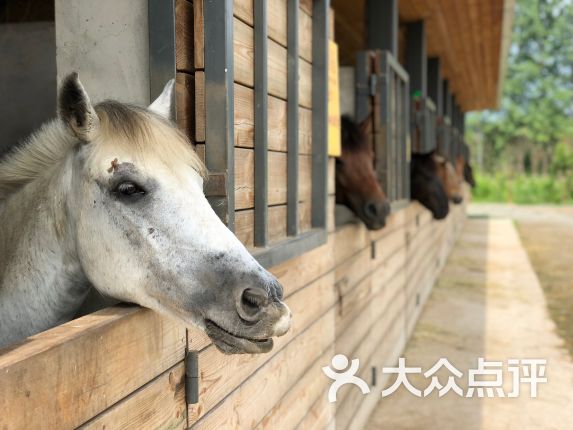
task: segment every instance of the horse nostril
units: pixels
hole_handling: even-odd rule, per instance
[[[366,216],[370,218],[378,218],[379,214],[378,205],[374,202],[367,202],[364,207],[364,211]]]
[[[259,288],[248,288],[243,291],[241,298],[240,305],[238,310],[241,317],[242,318],[248,321],[256,320],[260,311],[268,305],[269,299],[268,293],[264,290]]]

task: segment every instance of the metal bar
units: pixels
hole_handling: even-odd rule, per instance
[[[406,174],[404,175],[404,179],[406,184],[403,197],[409,201],[411,193],[410,190],[410,172],[411,150],[411,140],[410,117],[411,112],[409,104],[405,104],[403,114],[404,120],[405,140],[399,144],[404,145],[406,158],[405,165]],[[410,85],[409,78],[407,75],[404,83],[403,96],[404,100],[410,100]]]
[[[325,228],[317,228],[310,231],[303,233],[298,236],[289,238],[282,242],[273,245],[272,249],[264,250],[254,253],[255,258],[264,268],[269,268],[281,263],[294,257],[301,255],[310,250],[326,243],[328,234]]]
[[[442,84],[441,77],[441,66],[439,58],[429,58],[428,61],[428,97],[432,99],[435,104],[435,109],[438,115],[442,117],[443,111]]]
[[[233,0],[204,0],[205,70],[205,99],[206,133],[205,159],[207,169],[212,173],[225,175],[228,193],[226,197],[210,197],[209,201],[216,212],[232,231],[234,228],[234,91],[233,79],[234,75],[233,52]]]
[[[427,78],[426,33],[424,21],[418,21],[407,24],[407,42],[406,69],[410,77],[410,88],[413,94],[419,92],[422,97],[427,97]]]
[[[258,247],[266,247],[268,240],[268,122],[268,90],[267,61],[268,49],[267,26],[267,0],[254,0],[254,106],[254,236],[254,245]]]
[[[324,229],[326,227],[328,200],[327,184],[328,176],[327,161],[328,163],[327,147],[328,125],[328,86],[329,32],[329,0],[314,0],[313,7],[312,52],[313,63],[312,68],[312,134],[313,138],[312,149],[312,207],[311,226]]]
[[[358,124],[368,119],[371,109],[370,105],[371,97],[369,81],[371,75],[370,64],[371,53],[368,51],[358,51],[356,59],[355,80],[356,84],[355,95],[355,119]]]
[[[166,83],[171,79],[175,78],[176,74],[175,28],[175,0],[148,0],[149,53],[150,93],[150,100],[153,101],[160,95]]]
[[[299,76],[298,65],[299,59],[298,34],[299,0],[289,0],[287,6],[287,109],[287,198],[287,235],[292,236],[296,236],[299,231],[298,213],[299,199],[298,195],[299,145],[299,137],[298,133],[299,123],[299,97],[298,90]]]
[[[391,57],[386,50],[381,57],[381,66],[382,74],[380,90],[381,92],[380,123],[385,132],[383,138],[378,139],[376,150],[376,169],[379,180],[383,186],[387,197],[391,199],[391,192],[389,167],[391,156],[390,147],[391,149],[391,106],[390,91],[392,75],[389,60]]]
[[[375,49],[389,51],[393,56],[398,57],[398,0],[387,0],[383,1],[377,0],[367,0],[366,5],[367,37],[367,45],[368,49]]]

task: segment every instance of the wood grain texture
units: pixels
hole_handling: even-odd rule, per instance
[[[15,348],[2,350],[0,357],[0,417],[0,428],[75,428],[108,408],[182,360],[184,356],[186,336],[185,328],[170,320],[161,318],[154,312],[136,307],[112,307],[83,317],[34,336]]]
[[[252,149],[240,148],[235,148],[235,207],[237,210],[254,208],[254,152]],[[287,154],[283,152],[268,151],[268,201],[269,205],[278,205],[286,203],[287,179]],[[299,178],[304,179],[299,181],[299,197],[301,201],[310,201],[311,187],[311,183],[310,179],[312,164],[310,155],[299,155]]]
[[[248,428],[255,427],[298,379],[303,375],[308,367],[329,348],[334,339],[333,320],[334,310],[332,309],[314,323],[303,333],[267,362],[263,367],[229,395],[224,400],[219,406],[194,424],[191,428],[209,429],[232,428]],[[234,413],[227,413],[231,407]]]
[[[185,364],[181,362],[104,412],[80,427],[81,430],[139,430],[143,428],[156,429],[187,429],[187,423],[185,392]]]
[[[316,321],[320,320],[327,311],[333,307],[335,298],[331,287],[333,280],[332,274],[323,277],[306,287],[289,296],[286,300],[287,304],[298,317],[294,319],[292,328],[285,336],[275,339],[275,346],[269,354],[249,356],[244,355],[236,356],[224,355],[218,352],[213,345],[200,353],[199,358],[201,364],[200,369],[200,403],[189,406],[189,420],[192,424],[205,415],[230,394],[246,380],[249,380],[249,384],[256,384],[250,379],[265,378],[269,375],[259,375],[256,371],[270,361],[280,356],[285,348],[293,348],[292,343],[296,343]]]
[[[193,0],[194,16],[194,63],[195,69],[204,69],[204,26],[203,3],[204,0]]]
[[[423,19],[426,23],[428,57],[440,57],[443,74],[450,82],[453,90],[464,111],[477,110],[496,107],[497,99],[497,89],[500,84],[500,58],[502,51],[502,30],[504,14],[503,10],[504,2],[496,0],[461,0],[457,1],[413,0],[400,0],[399,5],[400,22],[407,23]],[[343,0],[333,0],[332,5],[335,10],[335,23],[340,51],[340,60],[342,65],[354,65],[356,52],[366,48],[366,38],[364,21],[365,11],[365,0],[350,2]],[[405,46],[407,35],[402,24],[399,39],[399,56],[402,63],[405,57]]]
[[[176,53],[176,70],[191,73],[194,73],[194,43],[194,25],[193,4],[187,0],[176,0],[175,21]]]
[[[193,75],[181,72],[177,72],[176,77],[176,98],[177,120],[178,127],[183,131],[190,141],[194,143],[196,135],[194,134],[196,115],[195,117],[195,102],[196,98],[195,93],[195,79]]]
[[[205,142],[206,125],[205,102],[205,75],[204,71],[196,71],[195,74],[195,142]]]

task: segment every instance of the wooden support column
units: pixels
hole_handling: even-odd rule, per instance
[[[365,9],[367,28],[367,45],[368,49],[377,49],[389,51],[396,59],[398,55],[398,0],[367,0]]]
[[[411,94],[419,92],[422,97],[427,97],[427,58],[425,22],[423,20],[407,24],[407,36],[406,69],[410,77],[410,88]]]
[[[441,76],[441,67],[439,58],[433,58],[428,59],[428,95],[436,105],[436,114],[441,117],[444,113],[444,106],[442,94],[443,92]]]

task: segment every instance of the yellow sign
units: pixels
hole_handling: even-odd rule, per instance
[[[328,96],[328,156],[341,156],[341,135],[340,112],[339,76],[338,51],[338,45],[333,41],[329,39],[329,45]]]

